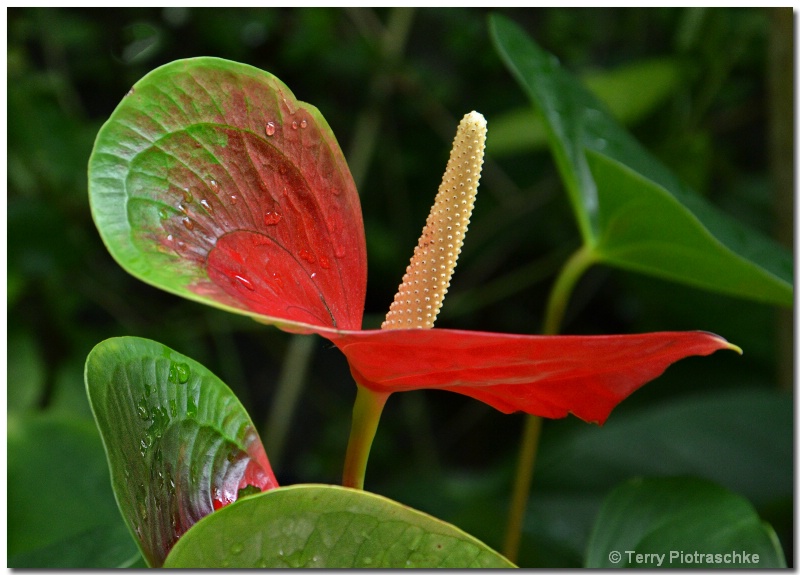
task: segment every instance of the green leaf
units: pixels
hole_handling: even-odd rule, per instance
[[[24,417],[10,416],[8,422],[7,522],[8,566],[15,568],[103,568],[128,566],[140,556],[116,507],[110,485],[108,468],[97,429],[90,421],[62,415],[38,414]]]
[[[597,152],[589,151],[587,155],[588,163],[597,185],[599,208],[599,232],[594,251],[604,263],[714,291],[746,297],[753,300],[791,305],[792,290],[789,284],[763,274],[763,269],[751,260],[740,257],[715,238],[699,219],[691,216],[677,198],[662,187],[617,161]]]
[[[490,27],[497,50],[542,117],[553,154],[570,198],[584,242],[589,247],[598,248],[600,257],[604,254],[601,242],[608,232],[607,226],[634,222],[638,230],[669,229],[674,226],[700,226],[710,241],[691,244],[694,252],[706,251],[711,244],[719,245],[707,258],[715,258],[723,251],[728,255],[712,271],[724,270],[724,274],[706,273],[705,288],[790,307],[793,301],[793,263],[791,254],[782,247],[721,212],[683,184],[614,120],[607,108],[570,74],[562,69],[556,58],[542,50],[516,25],[502,16],[492,15]],[[611,197],[614,201],[618,173],[599,167],[598,153],[611,158],[642,178],[640,182],[648,180],[672,197],[675,208],[668,219],[659,211],[637,209],[633,214],[624,203],[625,211],[618,214],[619,200],[605,206]],[[690,264],[684,270],[678,264],[662,272],[662,276],[679,282],[690,281],[701,268]],[[623,257],[622,245],[616,244],[616,258],[606,263],[642,270],[642,261],[648,257],[637,251],[630,260]],[[636,191],[641,197],[652,190],[652,186],[642,185]],[[625,241],[638,241],[639,237],[629,234]],[[729,285],[732,277],[742,287]]]
[[[648,115],[668,98],[680,84],[680,66],[676,60],[665,58],[655,58],[621,66],[613,70],[592,72],[582,76],[582,80],[598,99],[606,105],[613,116],[623,125],[631,125]],[[547,135],[541,118],[529,106],[489,118],[491,136],[487,141],[487,153],[494,157],[542,148],[548,144]]]
[[[232,391],[202,365],[156,342],[138,338],[124,337],[106,340],[94,347],[86,362],[86,384],[90,402],[102,437],[111,471],[112,485],[122,514],[149,565],[159,567],[174,542],[203,516],[236,500],[240,490],[254,485],[261,491],[278,486],[254,426]]]
[[[346,568],[507,568],[515,566],[482,543],[457,528],[418,511],[372,493],[335,486],[319,485],[297,485],[276,489],[238,502],[201,520],[176,544],[165,563],[167,568],[286,568],[291,567]]]
[[[520,566],[545,566],[538,562],[538,554],[560,547],[568,549],[578,556],[583,554],[593,522],[603,499],[612,488],[633,477],[691,475],[705,478],[743,495],[764,513],[774,510],[780,516],[791,513],[791,499],[794,487],[791,463],[793,455],[793,408],[790,396],[762,389],[734,389],[697,393],[671,400],[624,408],[600,428],[568,420],[554,422],[546,429],[539,452],[532,491],[538,494],[529,506],[519,561]]]
[[[747,500],[709,481],[693,478],[634,479],[615,489],[604,502],[594,527],[587,551],[586,566],[590,568],[624,567],[705,568],[768,568],[787,567],[782,550],[771,527],[763,522]]]
[[[360,329],[366,289],[366,247],[359,198],[346,161],[327,122],[315,107],[297,100],[287,86],[266,71],[227,60],[205,57],[174,61],[151,72],[134,85],[99,132],[89,163],[89,194],[93,217],[104,243],[120,265],[135,277],[174,294],[298,331],[308,331],[308,325]]]

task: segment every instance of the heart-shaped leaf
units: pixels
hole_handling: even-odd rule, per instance
[[[705,332],[670,332],[609,336],[531,336],[455,330],[431,329],[413,331],[413,335],[407,330],[364,331],[328,335],[347,357],[354,377],[358,383],[377,391],[390,392],[418,389],[440,389],[460,393],[480,400],[503,412],[521,411],[549,418],[560,418],[572,413],[583,420],[602,424],[617,404],[645,383],[659,376],[672,363],[690,355],[708,355],[720,349],[741,350],[718,336]]]
[[[89,187],[93,218],[107,247],[121,266],[144,281],[187,298],[250,315],[295,331],[308,331],[308,325],[360,329],[366,286],[366,250],[359,200],[350,172],[331,129],[315,107],[296,100],[291,91],[273,75],[249,66],[215,58],[196,58],[173,62],[155,70],[136,83],[99,132],[89,164]]]
[[[88,395],[104,443],[114,490],[120,509],[146,560],[152,566],[160,566],[175,541],[202,517],[236,500],[241,492],[262,491],[277,487],[276,481],[257,433],[246,412],[230,389],[200,364],[156,342],[139,338],[125,337],[106,340],[95,347],[87,358],[85,377]]]
[[[497,51],[540,113],[545,125],[549,143],[570,198],[585,245],[597,250],[599,260],[614,265],[649,273],[657,266],[662,277],[760,301],[788,306],[793,304],[793,263],[791,254],[780,246],[722,213],[684,185],[614,120],[603,104],[570,74],[562,69],[555,57],[542,50],[516,25],[503,16],[493,15],[489,22]],[[607,156],[641,177],[640,186],[629,190],[628,196],[635,192],[638,204],[634,205],[617,195],[620,172],[598,167],[599,160],[587,160],[587,150]],[[667,236],[652,242],[655,233],[688,227],[703,230],[681,243],[681,250],[664,253],[663,246],[671,240]],[[604,240],[615,237],[614,259],[605,260]],[[669,195],[672,208],[666,213],[654,207],[664,203],[663,194]],[[643,236],[608,228],[621,225],[647,234]],[[703,264],[711,259],[716,262],[712,268]]]
[[[200,521],[175,546],[164,563],[167,568],[271,568],[312,567],[332,569],[345,568],[509,568],[515,566],[496,552],[454,526],[388,499],[368,492],[327,485],[298,485],[278,489],[253,497],[244,499]]]
[[[586,566],[592,568],[625,567],[702,568],[771,568],[786,567],[783,552],[772,528],[763,522],[747,500],[709,481],[693,478],[652,478],[632,480],[615,489],[606,499],[596,521],[587,551]]]

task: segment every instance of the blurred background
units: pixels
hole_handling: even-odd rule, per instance
[[[537,334],[554,276],[580,240],[567,197],[525,97],[494,51],[486,25],[488,11],[476,9],[92,9],[16,8],[8,10],[7,304],[8,426],[8,566],[69,566],[71,551],[103,534],[111,541],[97,550],[96,565],[137,565],[136,553],[121,524],[83,385],[84,359],[95,344],[112,336],[133,335],[155,339],[205,364],[236,392],[259,427],[280,484],[339,481],[355,391],[344,357],[321,338],[295,336],[161,292],[127,275],[104,249],[89,212],[86,170],[95,134],[133,84],[152,69],[179,58],[216,55],[270,71],[324,114],[346,155],[361,197],[368,246],[369,274],[364,327],[377,327],[388,309],[438,187],[459,118],[475,109],[489,121],[488,154],[470,231],[437,327]],[[622,271],[596,267],[579,282],[565,318],[563,333],[592,334],[695,329],[714,331],[746,350],[742,357],[727,353],[682,361],[624,402],[602,429],[571,418],[545,423],[520,560],[522,566],[579,566],[595,514],[610,488],[631,476],[696,475],[712,479],[748,498],[776,529],[792,566],[793,423],[792,311],[705,292]],[[791,249],[793,229],[793,22],[791,9],[666,9],[502,9],[594,90],[644,145],[712,203]],[[523,416],[503,415],[478,402],[442,391],[392,395],[383,416],[367,472],[366,487],[452,522],[497,548],[501,545]]]

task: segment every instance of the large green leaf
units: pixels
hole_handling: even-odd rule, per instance
[[[109,474],[99,435],[91,421],[62,415],[39,414],[23,417],[9,416],[8,425],[7,522],[8,566],[14,568],[73,568],[86,569],[130,566],[140,555],[116,508],[109,482]]]
[[[667,99],[680,84],[681,72],[680,63],[675,59],[656,58],[640,61],[611,70],[593,71],[580,77],[593,94],[606,105],[613,116],[622,124],[627,126],[635,123],[650,113]],[[542,120],[530,106],[489,117],[492,135],[487,141],[487,153],[494,157],[542,148],[547,145],[547,137]]]
[[[682,204],[663,187],[647,179],[623,164],[601,153],[587,151],[587,158],[592,175],[596,181],[599,207],[599,232],[594,251],[604,263],[668,279],[676,280],[705,289],[742,296],[761,301],[791,303],[792,291],[788,284],[766,278],[761,267],[753,261],[736,255],[709,232],[700,220],[690,215]]]
[[[706,288],[756,300],[788,306],[792,305],[793,258],[787,250],[718,210],[683,184],[615,121],[605,106],[576,79],[562,68],[555,57],[541,49],[516,25],[502,16],[492,15],[490,27],[497,50],[542,117],[553,154],[568,192],[585,244],[598,250],[598,258],[604,262],[603,241],[609,233],[608,226],[624,224],[649,233],[646,239],[629,232],[623,240],[638,243],[635,249],[626,250],[620,243],[623,236],[616,234],[615,257],[606,263],[647,271],[670,257],[675,261],[661,275],[675,281],[702,285]],[[703,253],[702,257],[684,258],[685,248],[666,257],[661,250],[672,238],[661,238],[653,250],[647,249],[656,230],[664,231],[695,226],[705,232],[683,241],[682,249],[689,243],[692,252]],[[621,172],[597,159],[597,154],[606,155],[639,176],[639,186],[629,189],[643,204],[633,205],[618,198],[615,191]],[[655,190],[668,195],[674,207],[667,214],[653,208],[653,204],[664,200],[649,198]],[[704,265],[710,259],[718,260],[712,270]],[[587,151],[596,152],[591,160],[587,159]],[[645,185],[646,179],[656,185]]]
[[[271,74],[245,64],[205,57],[174,61],[151,72],[134,85],[99,132],[89,163],[89,194],[93,217],[105,244],[120,265],[139,279],[183,297],[248,315],[298,331],[307,331],[307,325],[360,329],[366,288],[366,247],[359,199],[345,159],[327,122],[315,107],[297,100],[289,88]]]
[[[88,356],[86,367],[87,392],[105,447],[114,490],[120,509],[146,560],[152,566],[159,566],[175,541],[202,517],[236,500],[241,492],[262,491],[278,486],[253,423],[232,391],[202,365],[156,342],[139,338],[123,337],[107,340],[97,345]]]
[[[592,568],[610,567],[717,568],[774,568],[787,566],[782,551],[772,528],[763,522],[747,500],[709,481],[684,477],[678,478],[637,479],[629,481],[612,492],[605,501],[595,524],[587,551],[586,566]]]
[[[165,567],[218,568],[284,568],[293,567],[344,568],[506,568],[515,566],[479,541],[455,527],[423,513],[372,493],[335,486],[317,485],[298,485],[278,489],[239,501],[197,523],[175,546],[165,562]]]

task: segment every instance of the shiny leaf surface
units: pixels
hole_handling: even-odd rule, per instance
[[[773,568],[786,567],[783,553],[772,528],[763,522],[747,500],[711,482],[694,477],[637,479],[627,482],[613,491],[605,501],[596,521],[587,551],[586,566],[590,568],[630,567],[695,568]]]
[[[701,282],[704,288],[789,307],[793,301],[793,264],[791,252],[721,212],[678,180],[673,173],[642,147],[612,116],[608,109],[575,78],[561,67],[557,59],[537,46],[518,26],[502,16],[494,15],[490,18],[490,27],[497,51],[541,115],[553,155],[570,198],[585,244],[604,254],[604,242],[610,234],[616,235],[615,256],[604,263],[650,272],[656,266],[661,277],[696,285]],[[642,184],[635,189],[639,204],[634,206],[617,196],[619,174],[599,167],[597,158],[601,153],[640,177]],[[652,242],[655,233],[689,226],[703,230],[682,242],[681,249],[663,255],[659,248],[670,241],[670,237],[660,237],[653,250],[642,249]],[[647,232],[645,236],[629,233],[623,237],[634,245],[629,249],[618,242],[623,236],[609,226],[620,225]],[[667,213],[654,207],[667,195],[673,208]],[[713,270],[698,262],[712,258],[717,260]],[[685,257],[687,244],[693,257]]]
[[[249,66],[215,58],[195,58],[171,63],[154,70],[134,85],[100,131],[89,164],[90,198],[94,220],[109,250],[121,266],[140,279],[173,293],[303,332],[310,325],[359,329],[366,287],[366,252],[359,200],[349,170],[334,135],[317,108],[296,100],[291,91],[273,75]]]
[[[456,527],[393,501],[368,492],[327,485],[299,485],[278,489],[240,501],[202,520],[178,542],[168,557],[164,567],[215,568],[291,568],[311,567],[332,569],[345,568],[509,568],[514,566],[498,553]]]
[[[120,509],[145,558],[151,566],[160,566],[175,541],[202,517],[236,500],[240,490],[252,486],[262,491],[276,487],[277,483],[255,428],[244,409],[230,389],[200,364],[156,342],[124,336],[99,343],[89,355],[86,366],[87,393],[105,446],[114,490]]]

